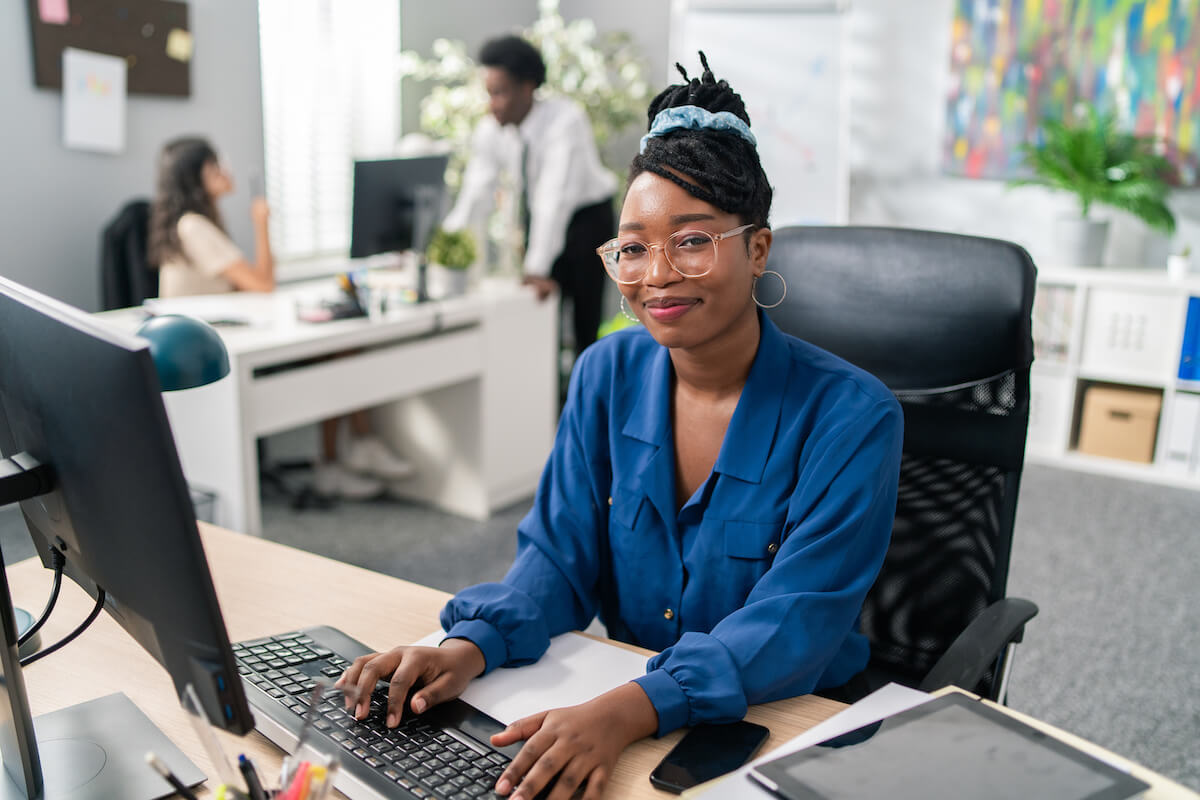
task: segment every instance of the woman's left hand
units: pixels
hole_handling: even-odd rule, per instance
[[[643,690],[636,683],[628,683],[580,705],[543,712],[518,720],[491,738],[492,745],[502,747],[526,739],[525,744],[497,781],[496,792],[503,795],[511,794],[512,800],[531,800],[557,776],[547,800],[568,800],[581,785],[586,785],[583,800],[597,800],[601,797],[618,758],[625,747],[657,730],[657,713]]]

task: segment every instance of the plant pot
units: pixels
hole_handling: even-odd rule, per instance
[[[1174,254],[1169,255],[1166,262],[1168,278],[1172,280],[1183,280],[1188,274],[1190,267],[1190,256]]]
[[[1057,218],[1055,225],[1055,259],[1061,266],[1102,266],[1109,227],[1109,220],[1098,220],[1071,215]]]
[[[437,293],[444,297],[454,297],[466,294],[469,280],[469,272],[467,268],[459,269],[436,265],[441,292]]]

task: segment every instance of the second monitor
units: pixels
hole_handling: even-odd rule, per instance
[[[354,167],[353,202],[350,258],[362,258],[383,253],[411,250],[423,251],[440,217],[445,193],[444,175],[448,160],[445,154],[410,158],[356,161]]]

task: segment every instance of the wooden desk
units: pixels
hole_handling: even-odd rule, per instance
[[[163,394],[184,473],[190,484],[217,493],[216,522],[224,527],[257,535],[261,532],[257,438],[371,407],[374,427],[418,468],[415,477],[397,484],[393,492],[476,520],[534,491],[553,440],[557,407],[557,302],[539,302],[532,291],[512,280],[486,279],[467,295],[394,308],[378,316],[313,324],[297,320],[295,311],[337,291],[332,278],[281,287],[270,294],[246,293],[179,299],[193,308],[251,321],[250,325],[217,328],[230,356],[231,375],[205,387]],[[140,309],[126,309],[97,316],[129,331],[145,319]]]
[[[234,642],[317,624],[330,624],[373,647],[386,648],[420,638],[436,627],[437,615],[448,594],[256,538],[202,525],[202,536],[228,631]],[[178,706],[168,674],[107,615],[102,613],[89,630],[63,650],[27,668],[24,676],[35,716],[117,691],[125,692],[210,778],[215,774],[184,711]],[[771,749],[841,709],[841,704],[810,696],[754,707],[747,718],[769,726],[772,735],[765,748]],[[680,731],[660,740],[647,739],[632,746],[618,763],[607,798],[667,798],[648,784],[648,773],[680,736]],[[51,582],[51,575],[35,558],[7,569],[15,605],[41,609]],[[85,617],[94,602],[68,580],[64,584],[59,604],[42,634],[44,642],[54,642]],[[220,735],[229,753],[247,752],[270,775],[278,769],[283,753],[258,733],[241,739]]]

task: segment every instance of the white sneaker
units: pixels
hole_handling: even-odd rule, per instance
[[[411,464],[395,455],[380,439],[374,436],[366,436],[353,439],[343,448],[344,455],[338,460],[344,467],[357,473],[372,476],[384,480],[398,480],[410,477],[414,474],[415,470]]]
[[[361,500],[373,498],[381,494],[385,488],[383,482],[374,478],[357,474],[348,470],[339,463],[323,463],[317,465],[314,471],[314,490],[320,495],[327,497],[336,497],[351,500]]]

